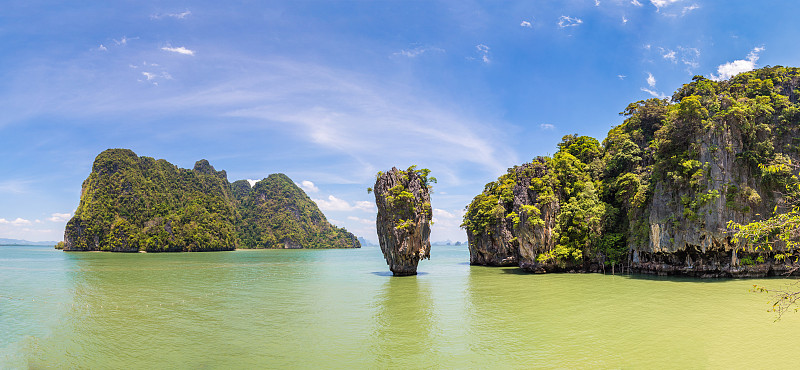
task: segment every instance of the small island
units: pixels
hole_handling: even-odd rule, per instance
[[[228,183],[226,171],[216,171],[207,160],[199,160],[191,170],[179,168],[165,160],[138,156],[129,149],[109,149],[99,154],[94,162],[91,174],[83,183],[80,204],[73,217],[66,225],[64,243],[57,245],[65,251],[156,252],[180,252],[232,250],[239,248],[361,248],[357,238],[345,229],[330,224],[314,202],[285,174],[273,174],[251,186],[246,179]]]
[[[416,169],[416,166],[412,166],[405,171],[401,171],[394,167],[388,172],[379,172],[373,189],[378,210],[376,224],[380,247],[391,270],[395,276],[416,275],[419,259],[430,259],[430,229],[432,217],[432,210],[430,200],[430,194],[431,184],[436,182],[436,178],[428,177],[430,171],[426,169]]]

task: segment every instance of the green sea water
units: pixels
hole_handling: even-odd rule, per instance
[[[795,354],[800,333],[800,313],[791,312],[775,323],[775,314],[767,312],[769,295],[749,292],[753,284],[782,288],[788,280],[701,280],[591,274],[522,275],[517,269],[469,266],[467,248],[433,246],[431,261],[421,261],[418,276],[392,278],[378,248],[351,250],[262,250],[223,252],[161,254],[67,253],[44,247],[0,247],[0,368],[500,368],[790,368],[796,366]]]

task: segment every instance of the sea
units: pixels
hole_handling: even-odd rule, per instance
[[[433,246],[430,259],[420,262],[417,276],[393,277],[378,247],[340,250],[247,250],[197,253],[131,254],[91,252],[64,252],[41,246],[0,246],[0,369],[139,369],[187,368],[191,369],[272,368],[396,369],[635,368],[796,368],[797,340],[800,336],[800,313],[786,312],[779,321],[772,309],[771,293],[753,292],[754,285],[777,289],[800,289],[793,279],[731,279],[705,280],[634,275],[572,274],[527,274],[516,268],[470,266],[466,246]]]

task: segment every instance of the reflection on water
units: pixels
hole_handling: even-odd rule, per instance
[[[436,348],[429,346],[434,342],[431,337],[431,330],[434,325],[431,291],[426,282],[421,282],[417,276],[391,277],[386,279],[376,298],[376,311],[373,318],[375,328],[372,334],[370,353],[374,358],[374,363],[381,368],[409,368],[422,363],[427,359],[436,355]]]
[[[800,314],[790,314],[777,324],[768,309],[767,296],[747,292],[752,284],[775,285],[779,280],[699,280],[577,274],[539,275],[517,274],[515,269],[468,266],[466,249],[436,246],[431,260],[420,263],[418,276],[391,277],[378,248],[355,250],[273,250],[171,254],[66,253],[40,247],[0,247],[0,368],[203,368],[324,367],[348,368],[591,367],[785,367],[794,351],[794,339],[800,327]]]

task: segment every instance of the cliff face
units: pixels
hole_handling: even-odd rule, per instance
[[[430,222],[432,217],[427,170],[415,170],[413,166],[406,171],[400,171],[396,167],[385,173],[379,173],[373,189],[375,195],[378,211],[376,223],[380,246],[388,265],[395,276],[416,275],[419,259],[430,259]]]
[[[570,135],[564,138],[553,158],[539,158],[528,164],[512,168],[495,182],[488,184],[469,206],[462,225],[467,229],[472,263],[493,265],[513,253],[518,265],[526,270],[536,272],[577,270],[594,271],[627,269],[634,272],[712,277],[734,276],[751,277],[783,273],[793,267],[785,257],[783,244],[777,243],[772,250],[749,245],[732,245],[729,222],[746,223],[769,217],[775,212],[786,211],[784,194],[788,186],[795,186],[800,144],[796,138],[800,132],[800,70],[794,68],[771,67],[738,75],[728,81],[717,82],[698,77],[675,93],[671,102],[655,99],[633,103],[622,113],[628,117],[624,123],[612,129],[601,145],[594,139]]]
[[[251,248],[282,248],[287,246],[303,248],[360,247],[352,234],[329,224],[313,202],[283,174],[273,175],[251,187],[244,179],[230,184],[224,171],[217,171],[205,160],[198,161],[192,170],[181,169],[163,160],[141,157],[127,149],[109,149],[98,155],[88,178],[84,181],[80,204],[73,218],[68,222],[65,230],[64,251],[164,252],[230,250],[238,247]],[[274,218],[286,216],[282,209],[304,210],[299,216],[312,215],[293,219],[297,223],[271,222]],[[264,241],[251,236],[266,234],[274,237]],[[272,188],[279,186],[288,191],[274,192]],[[281,178],[280,184],[274,184],[272,178]]]

